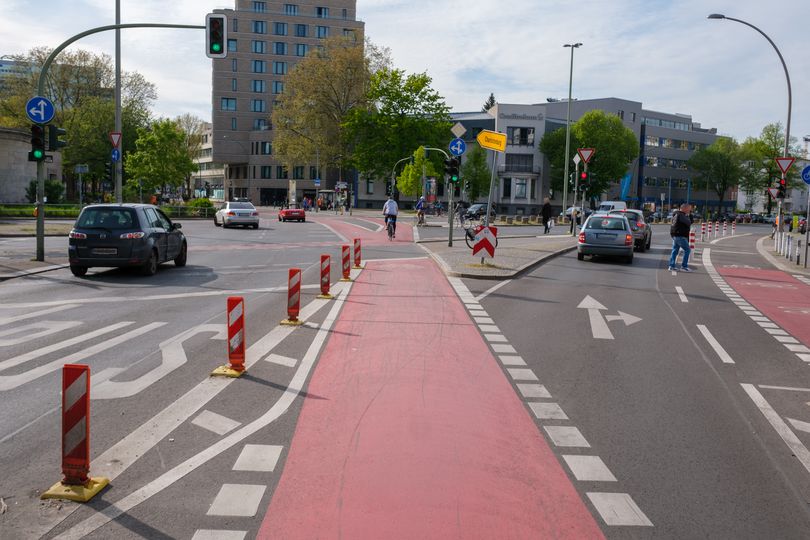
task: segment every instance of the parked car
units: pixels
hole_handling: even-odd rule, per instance
[[[474,219],[481,220],[486,213],[487,204],[477,203],[478,204],[473,204],[467,209],[467,213],[466,215],[468,219]],[[490,219],[494,219],[496,215],[495,211],[493,209],[490,213]]]
[[[623,210],[615,210],[608,213],[611,215],[624,215],[627,219],[633,232],[635,248],[640,252],[643,252],[650,248],[651,242],[652,231],[645,220],[642,211],[633,209],[627,209]]]
[[[84,276],[90,267],[140,267],[144,275],[154,275],[160,262],[174,261],[177,267],[185,267],[187,259],[187,242],[179,223],[174,223],[157,207],[144,204],[100,204],[87,206],[81,212],[69,234],[68,255],[71,272],[76,276]]]
[[[283,222],[294,220],[300,222],[305,222],[306,218],[305,211],[296,204],[292,204],[287,207],[281,209],[278,213],[278,221]]]
[[[775,223],[777,217],[773,214],[768,214],[763,216],[763,223],[771,224]]]
[[[578,236],[577,253],[578,260],[584,260],[585,255],[595,255],[618,256],[623,257],[628,264],[633,262],[634,236],[628,220],[624,215],[593,214],[586,221]]]
[[[214,215],[214,225],[218,227],[222,226],[226,227],[236,225],[247,227],[259,228],[259,215],[257,210],[252,203],[244,199],[238,200],[225,201]]]

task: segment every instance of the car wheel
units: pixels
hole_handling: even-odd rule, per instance
[[[651,247],[651,236],[650,236],[647,241],[645,247],[646,250],[649,250]]]
[[[187,244],[183,241],[180,252],[174,260],[175,265],[178,267],[185,267],[187,260]]]
[[[306,220],[304,219],[302,219],[301,222],[306,222]]]
[[[642,240],[642,242],[636,246],[638,252],[642,252],[643,253],[646,249],[646,244],[644,240]]]
[[[77,277],[82,277],[86,275],[88,268],[84,266],[74,265],[70,265],[70,269],[72,274]]]
[[[152,250],[150,257],[142,267],[142,274],[148,276],[152,276],[157,272],[158,260],[158,254],[156,250]]]
[[[214,224],[217,228],[218,227],[222,226],[218,221],[215,215],[214,220]]]
[[[258,228],[259,230],[259,224],[257,224],[259,223],[255,224],[254,223],[253,228],[257,230]]]
[[[279,223],[280,222],[282,222],[282,219],[280,215],[278,218]]]
[[[632,264],[634,257],[632,254],[625,258],[625,262],[628,264]]]
[[[579,253],[577,254],[577,258],[579,261],[583,261],[584,259],[584,255],[583,253]]]

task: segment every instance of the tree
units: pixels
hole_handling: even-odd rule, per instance
[[[314,50],[294,67],[285,80],[285,88],[272,115],[272,123],[275,129],[274,152],[278,160],[289,168],[299,163],[312,163],[318,155],[321,164],[338,166],[342,180],[343,169],[350,158],[350,147],[344,123],[352,111],[364,105],[367,98],[369,79],[369,67],[362,46],[347,38],[332,38],[324,42],[323,48]]]
[[[491,93],[490,95],[485,102],[482,108],[481,112],[486,112],[490,110],[496,103],[495,96],[494,98],[494,93]]]
[[[431,160],[425,157],[424,147],[420,146],[413,154],[413,159],[411,163],[406,164],[396,182],[397,191],[409,196],[413,196],[420,195],[423,190],[422,182],[423,166],[426,177],[438,177],[437,169]]]
[[[197,160],[199,156],[205,124],[203,120],[189,113],[184,114],[179,116],[174,120],[183,132],[185,137],[185,148],[188,155],[191,160]],[[193,192],[191,188],[191,173],[186,175],[185,182],[185,198],[190,198]]]
[[[44,195],[48,204],[56,204],[63,201],[64,187],[61,181],[57,180],[46,180],[44,186]],[[31,180],[28,187],[26,189],[26,197],[28,202],[32,203],[36,202],[37,182],[36,180]]]
[[[187,175],[197,170],[197,166],[189,156],[187,151],[185,134],[174,120],[164,119],[153,123],[150,129],[139,129],[136,143],[137,151],[126,156],[126,164],[130,177],[127,183],[131,190],[137,190],[140,180],[145,191],[152,193],[158,188],[169,186],[176,187],[182,184]]]
[[[431,86],[432,80],[426,73],[408,74],[399,69],[384,68],[372,74],[366,106],[356,108],[344,124],[353,142],[353,155],[352,164],[361,172],[370,177],[388,177],[395,163],[420,146],[431,147],[443,147],[449,142],[451,126],[448,107],[441,96]]]
[[[466,187],[466,192],[470,201],[475,201],[484,194],[488,194],[490,186],[490,179],[491,173],[487,165],[486,156],[486,151],[476,144],[472,146],[461,169],[461,180]]]
[[[554,191],[563,191],[563,182],[565,159],[565,146],[566,128],[560,128],[544,135],[540,142],[539,147],[542,154],[548,159],[549,163],[550,188]],[[570,135],[570,148],[575,149],[582,146],[573,132]],[[569,189],[573,189],[573,183],[569,180]]]
[[[739,145],[732,137],[719,137],[710,146],[700,149],[693,154],[688,163],[690,167],[698,173],[697,181],[706,183],[707,188],[712,190],[718,195],[718,212],[722,206],[722,201],[729,188],[737,184],[743,170],[742,165],[743,161]]]
[[[741,153],[745,162],[740,182],[740,186],[749,198],[756,194],[765,194],[768,187],[775,187],[777,182],[781,177],[781,172],[774,158],[784,155],[784,130],[779,122],[766,125],[762,130],[759,137],[746,139],[741,146]],[[798,168],[792,167],[788,172],[786,177],[788,189],[802,186]],[[796,138],[791,137],[789,144],[789,155],[796,157],[799,153],[799,149],[796,145]],[[774,200],[768,193],[767,198],[767,212],[770,213]]]

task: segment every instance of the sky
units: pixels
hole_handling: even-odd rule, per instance
[[[769,35],[781,50],[791,77],[793,96],[791,135],[800,140],[810,133],[810,61],[809,48],[810,0],[577,0],[466,0],[357,0],[358,18],[365,22],[366,35],[378,45],[390,48],[394,65],[409,72],[427,72],[433,79],[433,85],[454,112],[479,110],[491,91],[500,103],[541,103],[549,97],[567,98],[570,52],[563,44],[581,42],[574,55],[573,98],[618,97],[642,102],[646,109],[691,115],[694,121],[740,139],[758,135],[765,124],[778,121],[784,125],[787,117],[787,88],[784,73],[775,51],[757,31],[730,20],[706,20],[708,13],[720,13],[752,23]],[[131,29],[122,31],[122,69],[138,72],[157,85],[156,115],[172,117],[188,112],[207,120],[211,117],[211,62],[204,54],[204,33],[200,30]],[[0,55],[21,53],[35,46],[56,46],[70,36],[92,27],[115,23],[114,0],[0,0],[4,17],[0,19]],[[203,25],[205,14],[217,8],[232,8],[234,3],[223,0],[121,0],[122,23],[149,22]],[[71,46],[114,56],[114,32],[84,38]]]

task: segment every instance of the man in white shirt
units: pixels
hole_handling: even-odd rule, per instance
[[[396,227],[396,223],[398,212],[398,207],[397,203],[393,198],[390,194],[388,200],[384,203],[383,210],[383,214],[385,218],[386,228],[390,220],[393,224],[393,236],[395,239]]]

